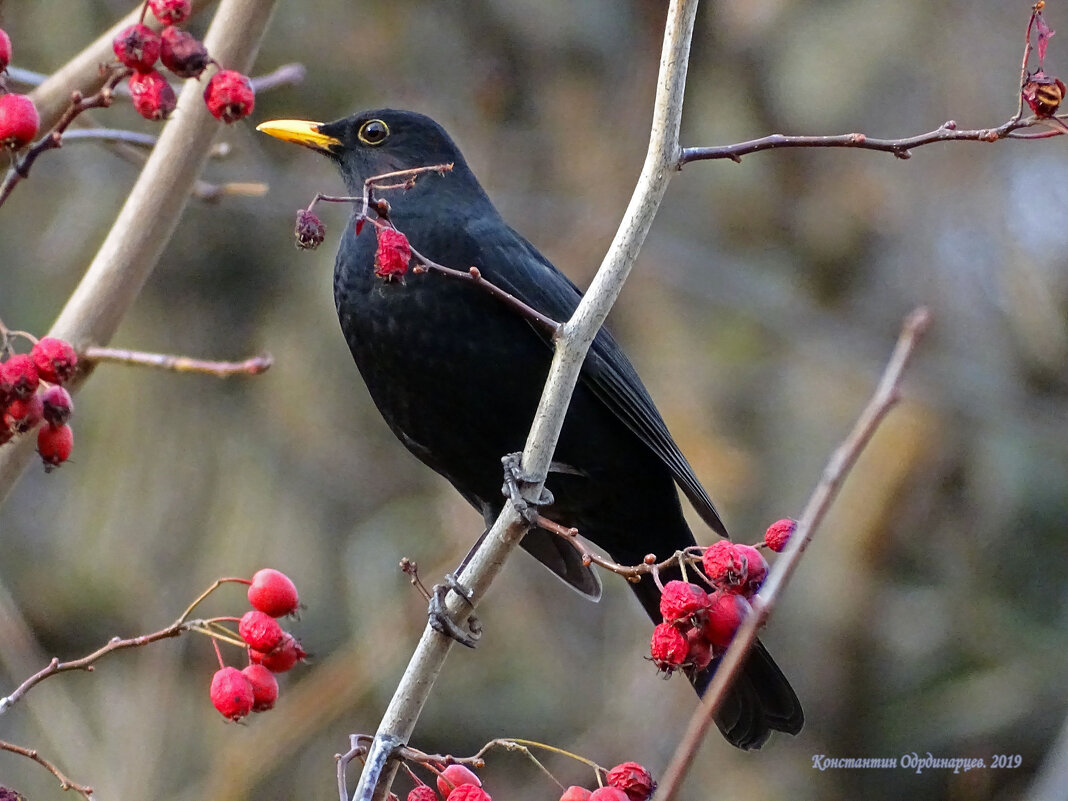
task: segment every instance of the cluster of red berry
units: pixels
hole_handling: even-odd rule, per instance
[[[142,12],[142,21],[121,30],[113,40],[113,49],[119,61],[134,71],[128,82],[135,109],[148,120],[166,119],[176,107],[176,95],[166,78],[154,67],[157,61],[180,78],[198,78],[212,61],[203,43],[191,34],[176,27],[187,19],[191,11],[189,0],[147,0]],[[254,93],[248,77],[237,71],[222,69],[210,79],[204,94],[205,103],[212,116],[230,124],[249,115],[254,108]],[[160,35],[142,23],[144,15],[149,8],[164,27]]]
[[[40,426],[38,434],[38,451],[45,465],[46,471],[50,471],[69,458],[73,444],[73,432],[67,423],[73,410],[72,398],[63,386],[73,375],[77,362],[76,354],[71,344],[56,338],[46,337],[34,343],[30,354],[16,354],[10,351],[10,342],[5,339],[0,348],[0,356],[7,352],[7,359],[0,362],[0,446],[21,434]]]
[[[712,587],[711,593],[696,584],[678,580],[670,581],[664,586],[660,602],[660,610],[664,622],[655,626],[651,641],[651,658],[659,669],[669,674],[677,669],[704,670],[716,656],[724,652],[750,609],[749,601],[761,587],[767,575],[769,565],[756,547],[722,540],[705,549],[701,559],[703,573]],[[767,529],[764,545],[773,551],[781,552],[797,525],[791,520],[780,520]]]
[[[39,115],[33,103],[27,96],[16,93],[2,93],[0,97],[0,148],[21,148],[33,140],[37,133],[40,123]],[[0,73],[4,72],[11,61],[12,51],[11,41],[7,33],[0,28]],[[4,88],[0,83],[0,93]]]
[[[239,634],[248,647],[249,663],[244,669],[222,666],[213,676],[210,688],[210,697],[215,708],[227,719],[237,721],[252,712],[262,712],[272,708],[278,696],[278,684],[274,674],[288,671],[306,656],[299,642],[289,633],[283,630],[276,619],[296,612],[299,607],[299,597],[294,583],[282,572],[266,567],[256,572],[249,583],[248,599],[253,608],[239,619]]]
[[[607,771],[604,785],[593,791],[577,785],[569,786],[560,797],[560,801],[648,801],[656,786],[648,770],[637,762],[625,762]],[[481,787],[481,781],[473,771],[461,764],[452,764],[439,771],[436,782],[437,792],[430,786],[420,783],[408,793],[407,801],[440,801],[441,797],[448,801],[491,801],[491,796]]]

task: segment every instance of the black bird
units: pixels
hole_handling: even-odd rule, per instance
[[[407,274],[402,281],[385,281],[373,274],[377,237],[369,224],[359,235],[350,223],[341,240],[334,273],[334,294],[342,331],[372,398],[392,431],[416,457],[448,480],[491,524],[503,506],[501,456],[523,448],[549,367],[553,347],[547,336],[479,287],[432,273]],[[590,349],[571,403],[546,484],[555,501],[541,513],[562,525],[573,526],[622,564],[638,564],[650,551],[662,558],[696,543],[683,515],[676,485],[711,529],[726,537],[727,531],[625,354],[609,333],[602,329]],[[393,171],[452,162],[451,172],[421,174],[409,188],[383,192],[391,206],[390,219],[421,253],[441,264],[463,270],[475,265],[486,279],[557,321],[569,319],[582,292],[502,219],[448,134],[428,116],[406,111],[378,108],[329,123],[283,120],[261,124],[261,132],[323,152],[338,166],[350,195],[361,196],[365,179]],[[804,723],[798,697],[765,648],[758,643],[716,721],[727,740],[741,749],[760,748],[773,730],[796,734]],[[577,591],[597,600],[600,582],[568,543],[542,529],[532,529],[521,545]],[[648,576],[633,587],[650,617],[659,621],[659,591]],[[707,684],[714,665],[691,679],[700,693]]]

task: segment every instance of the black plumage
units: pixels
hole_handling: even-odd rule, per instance
[[[350,223],[341,238],[334,275],[334,293],[342,331],[374,401],[392,431],[415,456],[450,481],[490,524],[502,507],[501,455],[522,450],[549,367],[553,347],[545,334],[478,287],[431,273],[406,275],[403,281],[386,281],[374,275],[375,232],[369,224],[359,235]],[[662,558],[695,543],[682,511],[676,485],[711,529],[726,537],[726,529],[623,351],[604,329],[592,345],[573,396],[546,484],[555,501],[541,512],[603,548],[618,562],[635,565],[650,551]],[[267,133],[323,151],[337,163],[351,195],[360,195],[366,178],[397,170],[452,162],[451,172],[421,174],[409,188],[381,192],[391,205],[390,219],[420,253],[456,270],[476,266],[486,279],[557,321],[571,317],[582,293],[499,215],[447,133],[429,117],[410,112],[379,108],[326,124],[282,121],[261,126]],[[741,748],[758,748],[773,730],[797,733],[804,717],[792,688],[759,642],[717,721],[727,740]],[[600,584],[591,569],[582,565],[574,549],[554,535],[536,528],[525,536],[522,546],[578,591],[599,598]],[[658,621],[659,592],[648,577],[633,587],[649,616]],[[709,670],[692,678],[699,692],[707,685]]]

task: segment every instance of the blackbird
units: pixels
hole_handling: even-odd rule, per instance
[[[342,331],[372,398],[391,430],[412,454],[448,480],[491,524],[503,507],[501,456],[523,449],[550,364],[553,347],[548,335],[478,286],[430,272],[387,281],[375,275],[376,234],[369,224],[360,234],[350,222],[341,239],[334,274],[334,296]],[[631,363],[608,331],[601,330],[591,347],[573,395],[546,484],[554,500],[540,510],[548,519],[576,529],[622,564],[639,564],[648,552],[663,558],[696,543],[684,517],[676,485],[706,524],[720,535],[728,535],[711,501],[673,439]],[[423,173],[403,186],[379,192],[390,202],[389,218],[419,252],[438,263],[461,270],[475,266],[486,279],[556,321],[569,319],[580,300],[581,291],[503,220],[445,130],[426,115],[378,108],[329,123],[281,120],[261,124],[258,130],[327,155],[338,167],[351,196],[361,196],[366,179],[393,171],[449,163],[451,171]],[[760,748],[773,730],[796,734],[803,726],[803,712],[792,688],[763,645],[757,643],[716,721],[728,742],[742,749]],[[535,527],[522,539],[522,546],[574,589],[595,600],[600,596],[600,581],[572,547],[556,535]],[[650,617],[659,622],[659,593],[650,576],[632,586]],[[690,678],[699,694],[707,684],[715,663]]]

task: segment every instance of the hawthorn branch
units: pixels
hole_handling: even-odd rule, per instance
[[[269,369],[273,363],[273,357],[266,353],[238,362],[203,360],[185,356],[137,351],[95,346],[90,346],[81,354],[90,362],[107,362],[174,371],[208,374],[223,378],[239,375],[253,376],[261,374]]]
[[[76,782],[70,779],[55,765],[41,756],[36,749],[30,749],[0,740],[0,750],[6,751],[24,756],[34,761],[52,773],[59,782],[62,790],[73,790],[81,795],[88,801],[93,801],[93,788]]]
[[[723,657],[661,781],[654,801],[668,801],[674,797],[705,735],[758,634],[773,612],[779,596],[800,562],[801,557],[856,461],[884,418],[900,398],[899,389],[903,373],[919,341],[931,321],[929,311],[922,307],[913,311],[905,320],[897,343],[873,395],[847,437],[831,456],[786,548],[776,561],[760,591],[753,599],[753,610],[740,627]]]

